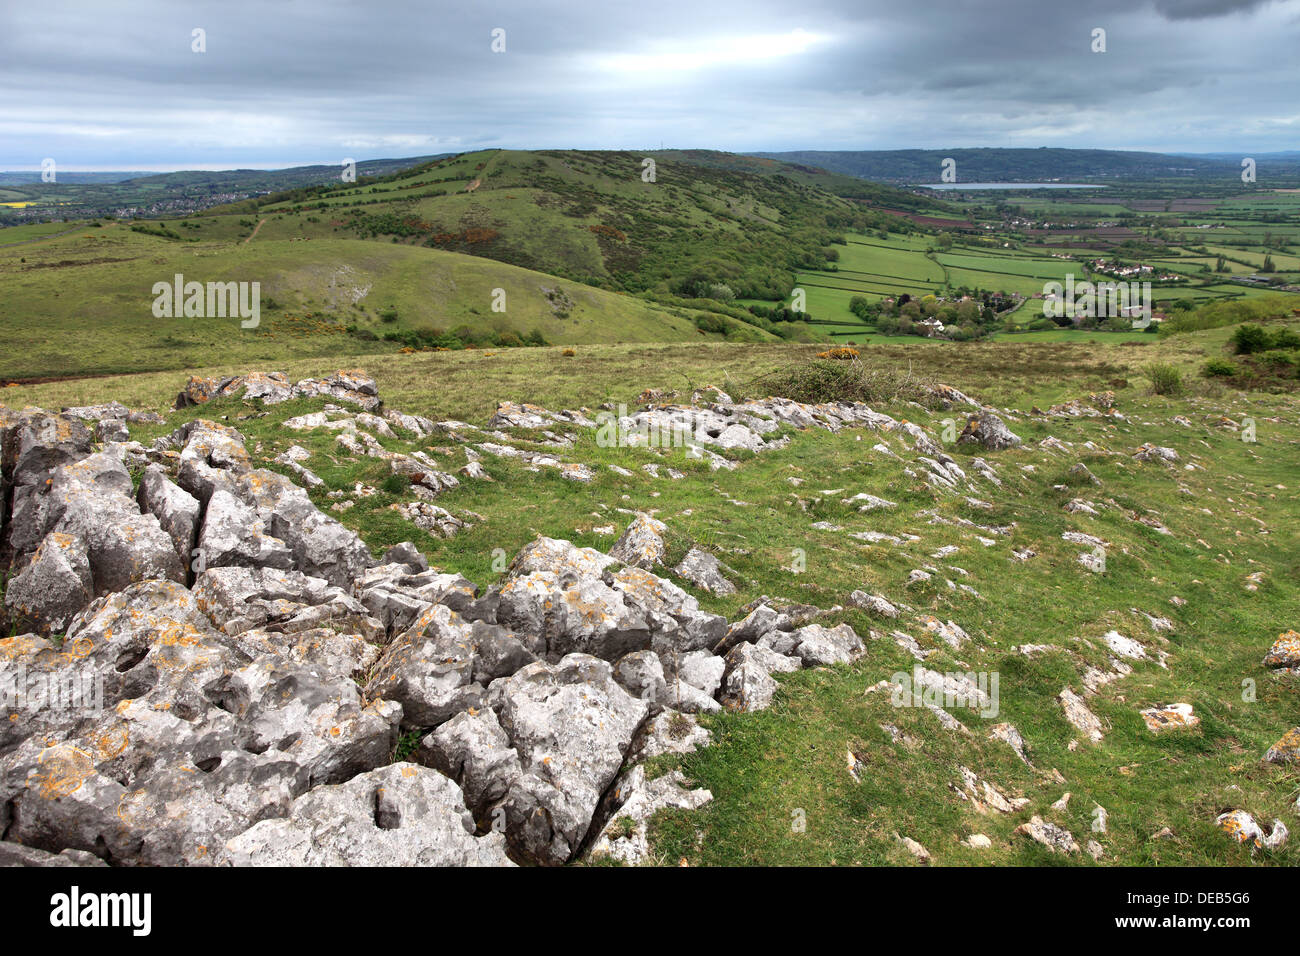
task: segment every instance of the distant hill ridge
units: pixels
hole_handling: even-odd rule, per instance
[[[1122,178],[1127,181],[1181,178],[1208,180],[1237,176],[1242,157],[1256,158],[1261,176],[1267,173],[1290,176],[1300,175],[1300,153],[1223,154],[1189,155],[1116,150],[1044,147],[1034,148],[978,148],[835,151],[815,150],[752,153],[753,156],[820,167],[828,171],[879,182],[896,183],[938,183],[943,159],[955,159],[959,182],[1076,181],[1088,182]]]

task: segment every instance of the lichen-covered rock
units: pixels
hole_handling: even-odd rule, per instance
[[[138,502],[143,510],[155,516],[161,527],[170,537],[181,561],[185,566],[189,566],[200,523],[201,507],[198,500],[171,481],[166,472],[159,464],[149,464],[141,477],[137,495]]]
[[[849,596],[849,603],[879,616],[892,619],[898,617],[900,613],[899,609],[891,602],[879,594],[872,594],[859,590],[854,590]]]
[[[404,723],[409,727],[426,728],[437,726],[461,711],[481,704],[484,689],[474,681],[474,644],[471,625],[445,605],[432,605],[417,618],[413,625],[389,643],[374,669],[365,690],[368,697],[396,701],[402,705]]]
[[[695,810],[712,800],[712,793],[705,789],[690,789],[679,769],[647,781],[644,766],[638,764],[622,776],[611,791],[610,798],[613,809],[604,828],[593,843],[588,855],[591,859],[610,858],[628,865],[639,865],[647,862],[650,853],[648,826],[653,815],[663,809]]]
[[[1201,720],[1194,714],[1192,705],[1185,703],[1177,703],[1150,708],[1140,711],[1147,728],[1155,734],[1173,729],[1189,729],[1198,726]]]
[[[1251,845],[1252,850],[1266,849],[1277,850],[1284,847],[1289,837],[1289,830],[1281,820],[1274,819],[1270,832],[1265,834],[1262,827],[1249,812],[1236,808],[1219,815],[1216,819],[1216,825],[1238,843]]]
[[[863,651],[863,643],[851,626],[843,623],[831,629],[813,623],[791,632],[788,650],[779,639],[770,644],[778,653],[797,656],[808,666],[827,666],[837,663],[846,663],[856,659]]]
[[[650,650],[632,651],[620,658],[614,666],[614,677],[630,694],[650,704],[652,710],[656,710],[667,695],[667,683],[662,663],[656,653]]]
[[[727,629],[725,635],[714,648],[715,653],[724,654],[742,642],[756,642],[772,630],[776,630],[779,618],[778,612],[765,603],[760,603],[747,613],[743,619],[730,625]]]
[[[724,595],[735,593],[736,587],[723,573],[723,567],[716,557],[697,548],[691,548],[673,570],[677,574],[698,587],[713,594]]]
[[[1300,634],[1293,630],[1289,630],[1279,635],[1262,662],[1265,667],[1282,670],[1300,669]]]
[[[1001,450],[1018,446],[1022,443],[1020,437],[1013,433],[999,417],[988,409],[982,409],[977,416],[970,418],[958,439],[959,444],[977,443],[987,450]]]
[[[429,570],[428,560],[411,541],[404,541],[389,548],[382,557],[381,564],[399,563],[405,565],[411,574],[417,574]]]
[[[731,649],[726,655],[724,676],[719,699],[727,709],[739,711],[753,711],[767,709],[779,687],[770,674],[776,672],[791,672],[799,669],[800,665],[797,659],[784,656],[773,650],[748,642],[742,642]]]
[[[1266,753],[1263,759],[1267,763],[1288,764],[1300,763],[1300,726],[1286,732]]]
[[[52,853],[11,842],[0,842],[0,867],[103,867],[107,864],[89,852],[78,850],[65,850],[58,853]]]
[[[989,738],[1002,741],[1007,744],[1026,765],[1032,766],[1025,752],[1025,742],[1018,728],[1013,724],[1004,722],[996,725],[990,729]]]
[[[568,654],[578,652],[613,661],[634,650],[649,648],[650,630],[643,613],[627,601],[622,591],[614,589],[599,578],[563,579],[554,572],[537,571],[507,579],[497,591],[496,621],[527,637],[529,649],[548,660],[557,661]]]
[[[314,786],[342,781],[387,762],[395,741],[400,708],[387,702],[366,705],[352,680],[329,680],[271,650],[251,660],[234,639],[214,629],[189,590],[171,581],[146,581],[94,601],[70,626],[61,653],[42,642],[21,639],[0,649],[2,665],[50,672],[71,668],[97,686],[94,704],[45,711],[18,731],[29,735],[0,755],[0,825],[9,839],[52,852],[70,848],[88,851],[111,862],[151,865],[210,864],[224,842],[263,818],[287,814],[292,800]]]
[[[241,436],[235,429],[204,419],[196,419],[178,428],[164,443],[181,447],[176,480],[179,485],[206,506],[213,492],[220,488],[236,496],[236,479],[251,470],[251,462]]]
[[[599,577],[605,568],[615,563],[615,559],[592,548],[579,548],[564,540],[544,537],[539,537],[520,550],[507,570],[507,577],[521,577],[536,572],[548,572],[567,577]]]
[[[609,556],[627,565],[647,569],[661,563],[668,548],[663,538],[668,530],[665,524],[644,513],[639,512],[623,534],[609,550]]]
[[[693,716],[670,708],[666,708],[645,724],[642,733],[634,743],[632,756],[641,761],[667,753],[684,754],[709,745],[711,741],[711,732],[699,725]]]
[[[77,536],[84,540],[96,594],[102,594],[121,589],[133,582],[150,579],[185,580],[184,568],[171,540],[152,514],[142,514],[133,497],[131,477],[119,459],[101,451],[51,471],[41,525],[44,533],[55,531]]]
[[[601,798],[617,774],[633,740],[649,712],[649,705],[627,693],[614,679],[611,664],[588,655],[572,654],[553,665],[538,661],[491,685],[488,700],[520,761],[522,773],[511,782],[499,805],[504,811],[506,839],[522,857],[541,863],[562,863],[570,859],[584,840]]]
[[[1157,446],[1151,443],[1144,443],[1133,456],[1136,460],[1145,462],[1156,460],[1171,463],[1179,460],[1179,455],[1174,449],[1162,446]]]
[[[357,534],[323,513],[298,489],[296,494],[284,496],[276,502],[270,514],[269,530],[290,548],[296,568],[306,574],[323,578],[336,586],[347,587],[355,577],[374,564],[367,546]]]
[[[409,763],[397,763],[356,776],[345,783],[317,787],[293,802],[288,817],[262,821],[225,843],[221,862],[237,866],[506,866],[513,865],[505,853],[503,836],[491,831],[479,837],[458,785],[437,771]]]
[[[695,598],[668,580],[641,569],[629,567],[621,569],[609,577],[610,586],[621,593],[629,606],[636,608],[644,617],[651,632],[651,647],[665,659],[669,656],[711,647],[726,634],[726,618],[702,610]]]
[[[92,600],[94,588],[85,542],[77,535],[53,531],[46,535],[26,566],[9,581],[4,591],[4,603],[12,620],[19,626],[28,626],[49,634],[62,633],[74,615]]]
[[[463,615],[478,595],[478,587],[459,574],[451,574],[429,569],[414,572],[409,564],[388,563],[378,565],[360,573],[352,582],[352,590],[368,611],[382,623],[390,634],[402,631],[409,627],[420,613],[433,604],[444,604]]]
[[[670,676],[675,676],[704,692],[707,696],[712,697],[717,693],[721,685],[726,668],[725,660],[709,652],[700,650],[684,654],[675,662],[671,659],[665,662]]]
[[[389,507],[400,514],[418,528],[440,538],[451,538],[462,531],[472,528],[472,524],[445,509],[426,501],[394,502]]]
[[[268,405],[277,404],[294,398],[319,396],[352,403],[369,412],[375,411],[381,404],[374,379],[359,370],[342,370],[325,379],[307,379],[292,385],[285,374],[280,372],[263,373],[255,372],[220,379],[191,377],[174,404],[177,409],[203,404],[217,398],[241,396],[247,400],[257,399]]]
[[[91,454],[92,437],[86,426],[74,418],[51,415],[40,409],[13,410],[0,406],[0,468],[12,499],[7,519],[7,545],[13,553],[31,552],[49,529],[43,513],[47,497],[47,478],[54,469],[77,461]]]
[[[198,562],[195,566],[196,571],[210,567],[235,566],[288,570],[294,567],[293,554],[284,541],[265,532],[255,509],[224,489],[216,489],[208,500],[198,538]]]
[[[420,761],[437,769],[462,785],[466,804],[483,829],[500,828],[504,823],[504,810],[494,814],[494,809],[505,796],[512,782],[524,773],[519,757],[492,709],[482,708],[461,712],[422,739],[418,753]]]

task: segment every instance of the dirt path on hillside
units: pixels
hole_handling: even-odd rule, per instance
[[[259,220],[252,232],[243,242],[244,244],[248,244],[257,234],[261,227],[267,220],[264,218]]]

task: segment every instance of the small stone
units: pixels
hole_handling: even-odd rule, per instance
[[[1073,835],[1067,830],[1055,824],[1050,823],[1035,814],[1030,821],[1017,827],[1015,832],[1029,837],[1047,848],[1051,852],[1075,853],[1079,851],[1079,847]]]
[[[1288,764],[1300,762],[1300,727],[1296,727],[1284,734],[1265,754],[1264,761],[1269,763]]]
[[[1176,703],[1147,709],[1140,712],[1148,728],[1153,732],[1161,732],[1172,729],[1187,728],[1192,728],[1200,724],[1200,719],[1194,714],[1192,705],[1184,703]]]
[[[900,837],[899,840],[907,851],[923,865],[928,865],[931,861],[931,856],[924,846],[918,842],[908,837]]]

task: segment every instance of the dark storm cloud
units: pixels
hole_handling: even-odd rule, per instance
[[[1300,109],[1291,64],[1299,30],[1296,1],[1094,0],[1080,4],[1032,0],[908,3],[880,0],[563,0],[471,4],[424,0],[226,0],[217,4],[138,0],[111,5],[49,0],[40,4],[6,5],[0,24],[0,168],[33,167],[49,155],[66,167],[104,167],[280,165],[433,153],[488,146],[618,148],[699,146],[729,149],[898,148],[910,146],[1039,145],[1258,151],[1296,148]],[[491,30],[505,28],[506,52],[493,54]],[[1091,52],[1093,30],[1106,30],[1106,53]],[[195,28],[206,32],[206,53],[190,51]]]
[[[1273,0],[1156,0],[1155,7],[1160,14],[1172,20],[1198,19],[1222,16],[1235,13],[1246,12],[1270,3]]]

